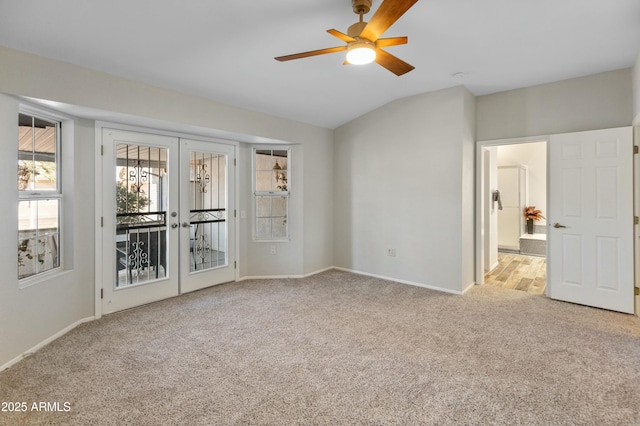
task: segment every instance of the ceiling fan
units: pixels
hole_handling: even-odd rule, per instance
[[[328,33],[347,43],[347,45],[305,52],[274,58],[279,61],[286,61],[342,51],[347,51],[345,64],[366,64],[374,61],[388,70],[399,76],[411,71],[414,67],[382,49],[386,47],[404,44],[408,42],[408,37],[379,38],[383,33],[411,7],[419,0],[384,0],[369,22],[363,22],[363,15],[370,11],[372,0],[352,0],[353,11],[360,16],[359,21],[349,27],[346,34],[334,29],[327,30]]]

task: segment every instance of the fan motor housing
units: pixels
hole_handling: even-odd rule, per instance
[[[367,14],[370,10],[372,4],[372,0],[352,0],[352,5],[354,13],[359,15],[362,14]]]
[[[358,37],[367,24],[367,22],[357,22],[349,27],[347,31],[347,34],[351,37],[355,38]]]

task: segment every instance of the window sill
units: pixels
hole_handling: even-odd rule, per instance
[[[63,277],[67,275],[71,274],[72,270],[64,270],[61,268],[56,268],[56,269],[45,272],[29,277],[22,279],[18,281],[20,289],[24,289],[49,281]]]

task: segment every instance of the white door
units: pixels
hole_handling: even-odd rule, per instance
[[[181,244],[181,292],[185,293],[218,284],[235,280],[234,212],[234,169],[235,147],[230,145],[181,139],[181,180],[180,184],[181,196],[180,216],[181,220],[180,236]]]
[[[549,145],[550,155],[550,171],[548,229],[549,248],[548,265],[548,295],[552,298],[622,312],[633,313],[634,304],[633,295],[633,246],[632,133],[630,127],[557,135],[551,136]]]
[[[103,260],[102,264],[103,290],[102,313],[110,313],[174,296],[179,293],[178,254],[179,245],[178,210],[178,171],[178,138],[104,128],[102,133],[103,153]]]
[[[156,301],[217,284],[235,280],[234,197],[234,171],[235,145],[180,139],[173,137],[105,128],[102,133],[103,153],[103,259],[102,266],[103,288],[102,311],[106,314]]]

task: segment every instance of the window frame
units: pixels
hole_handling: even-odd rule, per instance
[[[251,151],[252,157],[252,203],[253,215],[252,238],[254,242],[288,242],[291,240],[290,229],[290,220],[289,216],[290,206],[291,184],[291,149],[290,145],[282,146],[253,146]],[[287,191],[278,190],[260,191],[256,189],[257,181],[257,159],[258,151],[272,151],[272,156],[274,151],[287,151],[286,164]],[[257,235],[257,222],[258,218],[257,203],[258,197],[282,197],[286,198],[285,224],[284,223],[286,234],[284,237],[273,237],[273,230],[270,237],[262,238]],[[268,216],[272,218],[275,216]]]
[[[21,202],[28,201],[36,201],[57,200],[58,204],[57,229],[58,238],[57,241],[57,266],[20,278],[20,273],[16,276],[20,288],[25,288],[40,282],[64,271],[64,263],[65,243],[64,233],[65,229],[64,225],[65,221],[65,195],[64,190],[62,152],[63,146],[63,125],[68,119],[26,105],[20,105],[18,111],[18,115],[26,115],[46,122],[55,126],[55,160],[56,170],[55,174],[56,184],[55,190],[17,190],[16,209],[18,209]],[[16,229],[18,233],[18,245],[21,240],[19,236],[20,229],[19,224],[16,224]],[[20,161],[19,146],[17,160]],[[16,177],[18,163],[16,161]],[[18,264],[18,273],[20,268]]]

